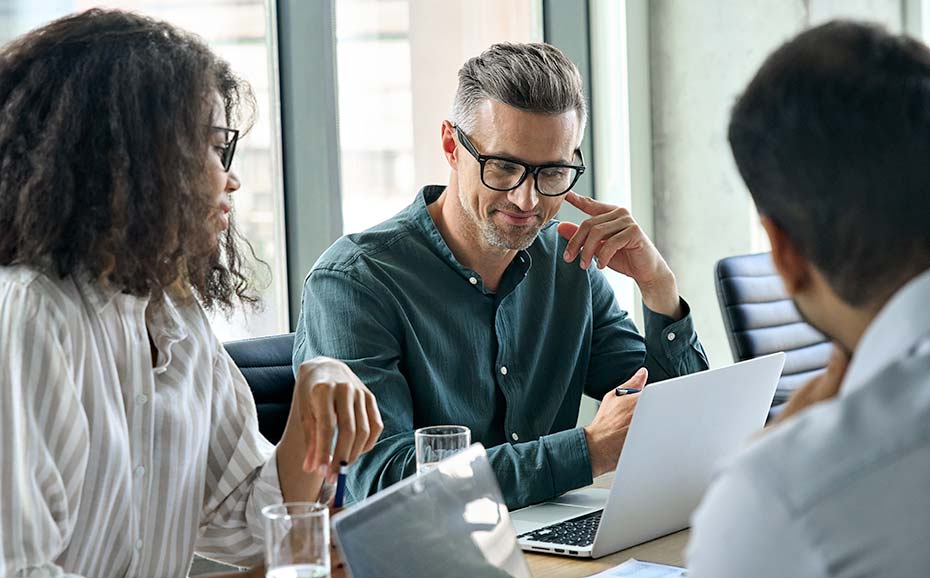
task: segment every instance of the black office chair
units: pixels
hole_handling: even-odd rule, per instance
[[[226,349],[245,377],[252,391],[257,407],[259,430],[271,443],[277,443],[283,434],[290,408],[295,380],[292,367],[292,354],[294,339],[294,333],[229,342],[225,343]]]
[[[777,387],[773,406],[782,404],[797,388],[824,371],[833,347],[827,338],[803,320],[788,295],[780,278],[775,270],[769,252],[723,258],[716,265],[716,290],[734,361],[742,361],[782,350],[787,354],[784,369]]]

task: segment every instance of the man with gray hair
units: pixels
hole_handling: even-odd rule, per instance
[[[473,441],[484,443],[509,507],[539,502],[584,485],[615,467],[638,396],[614,388],[640,389],[648,379],[657,380],[706,369],[707,363],[671,270],[627,210],[575,195],[571,189],[586,168],[579,148],[587,116],[579,71],[558,49],[542,44],[497,44],[462,66],[451,120],[442,123],[441,147],[451,170],[448,186],[425,186],[408,208],[373,229],[341,238],[318,260],[306,280],[294,354],[295,367],[310,357],[325,355],[344,360],[375,394],[384,420],[384,432],[375,447],[349,472],[349,500],[359,500],[415,472],[414,429],[430,425],[458,424],[470,427]],[[645,339],[618,304],[600,269],[606,266],[634,278],[642,292],[645,309]],[[594,420],[587,428],[576,427],[582,393],[604,400]],[[580,225],[552,221],[564,199],[591,216]]]

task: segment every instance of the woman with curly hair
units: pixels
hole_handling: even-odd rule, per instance
[[[260,507],[276,502],[316,499],[334,461],[352,461],[373,445],[382,428],[374,397],[342,363],[318,358],[301,366],[284,437],[275,448],[258,433],[254,401],[244,379],[211,330],[203,309],[258,301],[250,291],[231,214],[230,196],[241,186],[231,167],[239,132],[232,124],[253,110],[250,90],[198,39],[167,24],[124,12],[94,10],[61,19],[16,39],[0,51],[0,559],[0,576],[185,576],[195,552],[238,565],[254,565],[262,558]]]

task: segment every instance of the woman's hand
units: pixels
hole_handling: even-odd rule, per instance
[[[372,448],[383,430],[383,423],[374,396],[345,363],[328,358],[316,358],[299,365],[294,393],[292,418],[296,417],[299,421],[306,449],[303,465],[304,472],[316,472],[334,482],[341,462],[354,463],[361,454]],[[288,428],[293,427],[289,419]]]
[[[277,462],[279,483],[285,501],[318,501],[323,480],[336,483],[339,462],[353,463],[360,455],[372,448],[383,430],[383,424],[374,396],[345,363],[328,358],[316,358],[299,365],[290,412],[285,430],[277,449]]]

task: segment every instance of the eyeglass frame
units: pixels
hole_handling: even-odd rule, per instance
[[[236,151],[236,147],[239,137],[239,130],[226,127],[212,126],[211,129],[217,131],[223,131],[227,136],[232,133],[232,139],[225,142],[223,146],[211,145],[215,148],[222,148],[223,152],[221,158],[221,162],[225,172],[229,172]]]
[[[452,125],[456,132],[456,136],[465,149],[477,160],[480,166],[480,177],[483,185],[492,190],[500,192],[507,192],[519,188],[524,182],[529,174],[533,173],[535,190],[541,195],[552,198],[563,196],[572,189],[586,169],[581,148],[576,149],[575,153],[581,161],[581,165],[575,165],[560,163],[550,163],[539,165],[533,165],[519,160],[501,156],[481,154],[458,125]],[[524,167],[524,173],[513,187],[503,189],[491,186],[486,183],[484,178],[485,164],[490,160],[498,160]],[[576,176],[564,192],[556,194],[549,194],[539,190],[538,171],[549,168],[565,168],[577,170]]]

